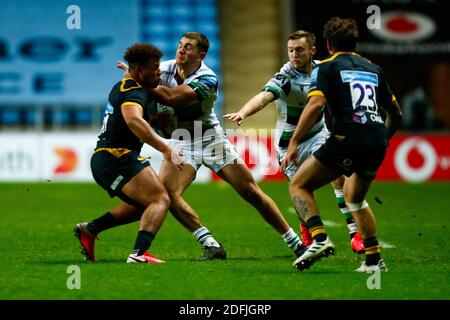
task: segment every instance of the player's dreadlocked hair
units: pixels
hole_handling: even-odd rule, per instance
[[[207,53],[210,45],[209,42],[208,38],[203,33],[199,32],[188,32],[184,33],[183,36],[181,36],[189,39],[193,39],[197,40],[197,47],[199,48],[200,52],[205,52],[205,54]]]
[[[127,49],[124,55],[124,59],[128,62],[130,69],[134,69],[137,66],[145,67],[150,61],[155,60],[159,60],[163,55],[162,51],[153,45],[149,44],[143,44],[137,43],[127,48]]]
[[[336,51],[354,51],[356,47],[359,35],[358,27],[354,19],[343,19],[339,17],[332,17],[325,25],[323,31],[323,37],[331,43]]]

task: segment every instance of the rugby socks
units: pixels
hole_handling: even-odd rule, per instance
[[[221,247],[221,246],[214,238],[209,230],[205,227],[201,227],[193,232],[193,234],[197,241],[204,247]]]
[[[133,254],[142,255],[148,250],[155,236],[150,232],[144,230],[140,230],[138,233],[133,251],[132,252]]]
[[[326,240],[327,236],[325,229],[321,220],[320,216],[314,216],[312,217],[306,221],[307,226],[310,232],[313,239],[317,242],[321,242]]]
[[[95,235],[103,231],[111,228],[115,226],[116,226],[115,218],[114,217],[111,212],[108,212],[98,218],[93,220],[89,222],[87,227],[90,232]]]
[[[343,190],[341,189],[334,189],[334,191],[338,205],[339,209],[341,212],[347,224],[351,240],[357,231],[357,227],[355,222],[348,207],[345,202]]]
[[[282,235],[282,237],[287,246],[293,250],[294,252],[297,247],[302,245],[302,243],[297,233],[291,228],[286,232],[286,233]]]
[[[366,265],[374,265],[378,264],[379,260],[381,259],[380,252],[380,246],[378,241],[376,237],[370,237],[366,239],[364,239],[364,245],[366,257]]]

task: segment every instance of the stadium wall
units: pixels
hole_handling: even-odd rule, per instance
[[[0,181],[49,181],[59,181],[63,182],[76,181],[93,181],[90,170],[89,163],[97,138],[97,133],[80,133],[54,132],[41,134],[29,133],[7,133],[0,135]],[[377,176],[378,180],[421,182],[435,180],[450,181],[450,135],[397,135],[392,139],[384,162]],[[255,178],[259,181],[264,180],[284,180],[283,176],[278,170],[278,165],[271,135],[263,136],[243,135],[228,135],[238,152],[247,164]],[[161,155],[146,144],[142,151],[142,155],[150,158],[153,167],[158,173],[162,159]],[[197,174],[196,183],[203,183],[220,179],[209,170],[203,166]]]

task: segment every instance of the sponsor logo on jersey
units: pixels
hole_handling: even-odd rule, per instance
[[[341,78],[343,82],[352,82],[357,81],[366,82],[376,85],[374,86],[378,86],[378,75],[375,73],[360,71],[341,70],[340,75],[341,73]]]

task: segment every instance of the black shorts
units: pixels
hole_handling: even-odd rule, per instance
[[[135,150],[123,155],[118,158],[106,150],[94,152],[91,158],[91,169],[94,180],[104,189],[106,190],[111,197],[117,196],[121,199],[133,205],[138,205],[137,203],[127,197],[121,190],[125,184],[131,180],[135,176],[146,167],[150,165],[148,158],[141,158]]]
[[[379,168],[385,156],[388,144],[385,132],[373,131],[363,128],[356,128],[352,127],[337,133],[331,134],[327,140],[313,155],[322,163],[327,166],[336,170],[344,175],[349,176],[355,173],[365,179],[374,179]]]

